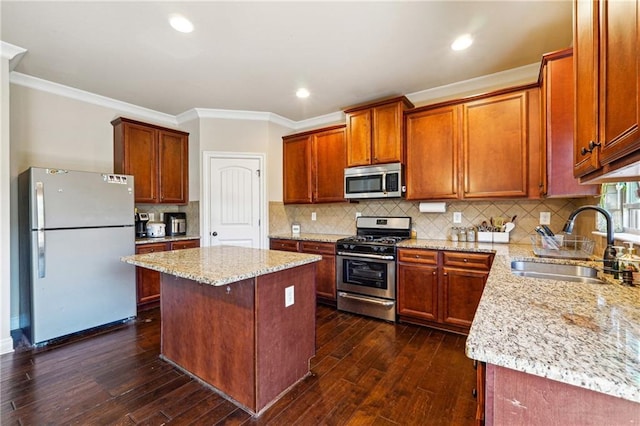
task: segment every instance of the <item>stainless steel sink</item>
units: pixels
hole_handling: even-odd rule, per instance
[[[512,273],[518,276],[566,281],[588,283],[602,283],[605,282],[597,277],[597,269],[589,267],[575,265],[548,263],[543,263],[528,261],[511,261],[511,269]]]

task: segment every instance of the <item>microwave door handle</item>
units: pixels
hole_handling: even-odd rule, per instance
[[[383,193],[387,193],[386,184],[386,177],[387,173],[386,172],[382,172],[382,191]]]

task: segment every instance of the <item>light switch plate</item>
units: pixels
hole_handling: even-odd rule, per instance
[[[462,213],[460,212],[453,212],[453,222],[454,224],[458,224],[462,223]]]
[[[290,286],[285,288],[285,307],[288,307],[294,304],[294,286]]]
[[[540,212],[539,223],[542,225],[550,225],[551,223],[551,213],[549,212]]]
[[[311,215],[311,219],[312,221],[316,221],[317,217],[316,212],[312,212]]]

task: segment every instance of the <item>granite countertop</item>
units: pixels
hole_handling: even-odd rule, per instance
[[[609,275],[601,275],[609,283],[591,284],[521,277],[512,274],[510,265],[512,260],[533,260],[538,262],[579,264],[598,267],[597,262],[536,258],[529,245],[493,244],[496,253],[492,267],[466,343],[466,353],[470,358],[507,368],[543,377],[640,403],[640,287],[622,286]],[[489,247],[475,243],[432,242],[417,240],[399,244],[403,246],[451,250],[485,251]]]
[[[178,236],[153,237],[139,238],[135,238],[135,244],[137,245],[141,244],[160,243],[178,241],[199,239],[202,238],[198,235],[182,235]]]
[[[231,246],[215,246],[208,247],[150,253],[121,257],[123,262],[211,285],[219,286],[318,261],[323,259],[318,255]]]
[[[283,239],[303,241],[310,241],[327,242],[334,243],[341,239],[351,236],[351,235],[328,234],[310,233],[302,233],[298,234],[286,233],[281,234],[277,234],[269,235],[269,238],[274,239]]]

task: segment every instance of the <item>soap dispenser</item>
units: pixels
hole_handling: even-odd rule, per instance
[[[628,244],[627,251],[624,255],[620,257],[620,270],[622,271],[622,275],[623,283],[629,285],[633,285],[633,282],[640,280],[640,256],[634,255],[635,249],[633,246],[634,242],[625,242],[626,246]]]

